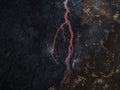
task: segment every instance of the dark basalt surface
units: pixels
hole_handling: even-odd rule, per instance
[[[59,64],[56,64],[53,59],[50,51],[54,36],[58,28],[64,21],[64,17],[65,10],[63,4],[63,0],[0,0],[0,90],[120,90],[120,29],[120,0],[96,0],[69,0],[68,6],[70,7],[71,13],[69,14],[69,18],[71,22],[74,32],[74,37],[73,50],[70,63],[71,64],[72,76],[70,83],[66,85],[61,85],[60,82],[62,80],[65,69],[65,63],[64,63],[67,52],[67,45],[69,44],[63,42],[62,34],[59,34],[59,36],[56,47],[56,53],[55,55]],[[66,30],[65,33],[69,38],[69,32]],[[64,29],[68,29],[67,27]]]

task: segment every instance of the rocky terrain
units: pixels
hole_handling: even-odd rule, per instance
[[[64,43],[64,41],[61,32],[59,35],[57,41],[55,57],[56,57],[58,64],[56,64],[51,55],[51,47],[53,40],[56,31],[64,20],[65,9],[63,4],[64,0],[4,0],[0,0],[0,90],[120,90],[120,0],[69,0],[68,5],[70,12],[68,16],[74,31],[74,37],[73,48],[71,58],[69,63],[70,63],[72,73],[71,74],[71,81],[67,84],[60,84],[63,77],[66,65],[65,64],[65,58],[66,56],[68,43]],[[69,32],[67,31],[68,27],[66,25],[64,34],[69,38]]]

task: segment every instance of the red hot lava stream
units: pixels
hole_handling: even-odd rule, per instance
[[[64,39],[64,41],[66,41],[66,37],[63,30],[64,30],[64,26],[67,25],[68,27],[68,28],[70,35],[69,44],[68,48],[68,52],[65,60],[66,68],[65,72],[64,73],[64,77],[62,81],[61,82],[62,84],[66,84],[69,83],[71,75],[70,63],[71,53],[72,55],[73,42],[73,38],[74,36],[72,26],[70,21],[68,17],[68,15],[70,12],[69,7],[67,5],[69,0],[65,0],[64,3],[64,7],[66,10],[65,15],[64,13],[64,18],[65,22],[61,24],[61,25],[58,29],[54,37],[54,38],[51,50],[52,56],[55,61],[54,52],[55,46],[59,32],[62,30],[62,34]]]

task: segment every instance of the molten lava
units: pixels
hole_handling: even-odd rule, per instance
[[[70,35],[69,44],[68,48],[68,52],[65,60],[66,68],[64,75],[64,77],[62,81],[61,82],[61,83],[66,84],[70,81],[71,73],[70,64],[70,60],[72,52],[73,44],[73,38],[74,36],[72,26],[70,21],[68,17],[68,15],[70,12],[69,7],[67,5],[69,0],[65,0],[64,3],[64,7],[66,10],[65,15],[64,13],[64,18],[65,22],[61,24],[61,25],[58,29],[54,37],[54,39],[51,50],[52,56],[55,61],[54,52],[55,46],[59,32],[62,31],[62,36],[63,34],[64,41],[66,41],[66,37],[64,33],[64,26],[67,25],[68,27],[68,28]]]

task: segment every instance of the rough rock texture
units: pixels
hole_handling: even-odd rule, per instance
[[[109,1],[111,0],[84,0],[82,4],[81,20],[80,25],[81,23],[81,27],[79,31],[78,30],[78,35],[76,41],[79,44],[75,44],[78,49],[79,46],[80,50],[76,49],[80,52],[79,54],[75,60],[76,60],[74,71],[75,71],[75,76],[73,80],[71,80],[71,83],[65,86],[61,86],[59,89],[57,88],[51,89],[49,90],[119,90],[120,88],[120,81],[119,83],[120,77],[120,31],[120,15],[119,11],[120,7],[120,0],[113,1],[113,0]],[[83,64],[84,62],[84,66],[82,66]],[[81,61],[82,58],[82,63]],[[82,53],[81,51],[82,49]]]
[[[57,29],[64,20],[64,16],[65,10],[63,6],[63,0],[0,0],[0,90],[120,90],[120,29],[120,0],[69,0],[68,6],[70,7],[70,11],[69,18],[74,29],[74,41],[73,45],[74,45],[70,63],[73,76],[69,84],[65,85],[61,85],[60,82],[62,80],[65,68],[65,63],[64,63],[67,51],[67,44],[65,45],[63,41],[62,35],[60,33],[57,43],[56,52],[57,61],[60,64],[56,64],[53,59],[50,51],[52,42]],[[65,30],[65,34],[69,37],[69,33]],[[67,27],[64,28],[67,29]]]

